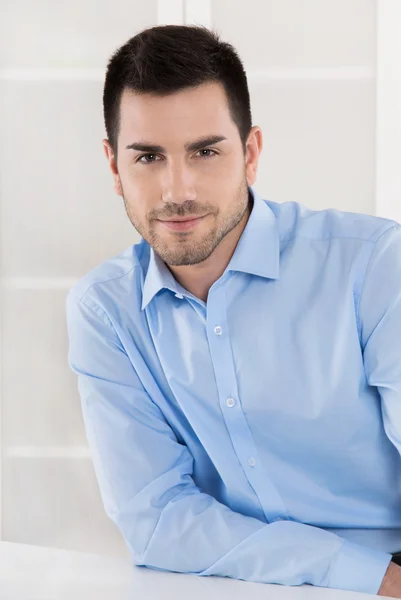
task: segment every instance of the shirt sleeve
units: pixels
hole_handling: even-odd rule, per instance
[[[364,284],[362,288],[360,305],[361,339],[365,370],[368,384],[377,387],[381,400],[381,407],[386,434],[401,456],[401,225],[395,224],[384,232],[377,241],[372,251],[366,271]]]
[[[295,585],[307,584],[377,594],[392,555],[350,543],[335,534],[316,527],[292,521],[265,522],[236,512],[201,490],[193,480],[193,458],[187,446],[180,443],[161,410],[147,393],[138,376],[133,362],[123,346],[110,320],[102,308],[90,300],[79,299],[70,291],[66,301],[69,344],[68,361],[71,368],[78,376],[78,385],[87,437],[105,511],[121,532],[135,564],[157,570],[179,572],[204,576],[212,575],[256,582]]]

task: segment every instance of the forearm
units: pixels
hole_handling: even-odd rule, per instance
[[[191,493],[186,496],[184,490],[173,498],[171,474],[166,473],[155,481],[141,494],[128,504],[126,509],[113,517],[127,542],[137,565],[177,572],[191,573],[203,576],[214,575],[264,583],[275,583],[292,586],[307,583],[312,585],[375,594],[377,593],[387,569],[391,555],[348,542],[334,534],[318,528],[292,521],[283,521],[266,524],[232,511],[204,493]],[[168,502],[162,507],[161,498]]]

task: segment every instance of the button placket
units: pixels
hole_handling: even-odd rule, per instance
[[[236,455],[250,484],[258,499],[268,522],[274,515],[286,513],[286,508],[280,495],[273,482],[266,478],[266,472],[256,460],[258,454],[255,442],[241,406],[241,399],[238,394],[237,383],[237,376],[229,336],[227,320],[225,290],[219,285],[209,292],[207,307],[207,332],[210,354],[215,374],[216,383],[224,420]]]

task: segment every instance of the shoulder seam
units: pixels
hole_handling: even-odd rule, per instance
[[[111,329],[112,329],[116,336],[118,337],[114,327],[111,321],[106,312],[102,307],[89,298],[90,304],[82,299],[84,298],[80,298],[71,290],[70,290],[67,297],[73,298],[79,304],[84,306],[93,313],[97,315],[102,321],[106,325]]]
[[[373,239],[372,240],[372,236],[368,237],[352,236],[348,236],[346,235],[342,236],[336,235],[316,238],[300,234],[298,234],[288,238],[283,239],[282,242],[285,243],[292,240],[296,238],[302,238],[306,239],[310,241],[327,241],[337,239],[353,239],[358,240],[364,242],[370,242],[374,245],[379,238]],[[392,227],[401,227],[401,225],[396,222],[388,223],[386,229],[378,236],[380,237],[386,231]],[[378,232],[376,229],[374,233]]]
[[[84,297],[89,291],[93,286],[111,281],[124,277],[139,266],[137,263],[124,273],[115,277],[112,277],[99,281],[92,282],[85,290],[82,295],[83,296],[76,296],[78,299],[82,301]]]

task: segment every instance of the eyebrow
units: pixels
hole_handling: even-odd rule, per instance
[[[185,150],[189,152],[199,150],[207,146],[216,144],[227,139],[221,135],[214,135],[200,138],[192,142],[185,144]],[[157,145],[144,141],[138,141],[140,142],[135,142],[126,146],[126,149],[131,149],[143,152],[152,153],[161,153],[166,152],[165,148],[159,145]]]

